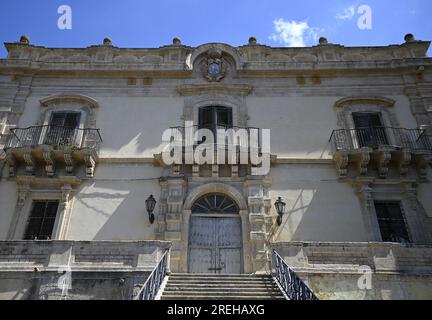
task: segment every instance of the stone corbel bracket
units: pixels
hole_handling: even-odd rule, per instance
[[[379,177],[383,179],[387,178],[387,177],[389,170],[389,164],[392,157],[392,152],[391,154],[392,149],[388,148],[379,148],[373,155],[376,160],[377,167],[379,172]]]
[[[423,181],[427,180],[427,172],[428,172],[427,168],[429,164],[432,164],[432,154],[417,154],[413,153],[412,156],[412,162],[416,165],[418,174],[419,174],[419,179]]]
[[[34,174],[35,164],[35,162],[32,153],[32,149],[30,148],[25,148],[23,152],[23,160],[24,158],[26,172],[30,174]]]
[[[88,177],[94,177],[94,171],[95,169],[97,156],[95,151],[90,149],[87,149],[84,154],[85,170],[87,178]]]
[[[63,156],[65,164],[65,169],[67,174],[71,174],[73,173],[74,165],[74,160],[72,154],[72,150],[68,148],[67,148],[63,150],[65,151],[64,152]]]
[[[16,172],[16,160],[13,154],[9,152],[8,151],[5,160],[6,164],[7,163],[9,170],[9,177],[14,177]]]
[[[394,160],[396,161],[400,175],[403,176],[407,175],[412,159],[412,155],[410,150],[404,149],[395,153]]]
[[[349,156],[347,151],[341,150],[336,152],[334,156],[334,160],[336,164],[336,167],[338,172],[339,178],[347,178],[349,160]]]
[[[43,157],[45,162],[45,169],[47,176],[52,177],[54,176],[55,172],[55,164],[53,148],[49,146],[44,146],[42,152]]]

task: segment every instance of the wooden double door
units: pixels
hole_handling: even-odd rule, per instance
[[[238,274],[242,273],[242,235],[241,220],[239,215],[211,214],[195,215],[193,214],[190,221],[189,234],[188,268],[190,273],[215,274]]]

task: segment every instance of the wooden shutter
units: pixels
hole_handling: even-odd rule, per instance
[[[202,128],[206,128],[211,127],[214,125],[215,121],[214,116],[214,112],[212,108],[210,107],[206,107],[204,108],[200,108],[199,111],[199,127]]]
[[[379,127],[383,127],[382,121],[379,113],[353,113],[353,117],[356,129],[357,128],[362,128]]]
[[[217,125],[219,126],[228,127],[232,127],[232,112],[231,108],[222,107],[218,107],[216,110],[217,120]]]

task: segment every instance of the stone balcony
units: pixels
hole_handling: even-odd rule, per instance
[[[406,176],[411,168],[415,168],[421,180],[426,179],[427,173],[427,165],[432,161],[432,141],[424,130],[414,129],[383,127],[370,127],[372,128],[348,129],[334,130],[330,138],[330,142],[332,147],[333,156],[338,172],[340,178],[353,178],[372,174],[376,174],[379,178],[384,179],[388,177],[390,168],[400,176]]]
[[[26,174],[34,175],[42,168],[42,172],[49,177],[55,176],[57,167],[63,167],[67,175],[75,174],[76,168],[84,164],[85,168],[85,172],[88,177],[93,177],[97,159],[97,153],[102,140],[99,129],[87,128],[72,128],[46,125],[48,126],[34,126],[26,128],[17,128],[11,129],[4,148],[6,155],[6,160],[9,165],[9,172],[10,176],[15,176],[17,170],[24,167]]]
[[[252,171],[258,172],[266,165],[270,166],[270,163],[276,159],[276,156],[270,154],[270,135],[266,136],[266,132],[259,128],[216,125],[211,125],[207,126],[173,127],[169,129],[171,137],[170,148],[159,154],[154,155],[154,161],[156,165],[163,167],[171,167],[171,173],[174,175],[182,175],[193,177],[227,177],[231,178],[244,177],[251,174]],[[174,148],[179,151],[176,156],[174,152],[171,152],[173,164],[167,165],[164,159],[164,152],[167,153]],[[207,134],[213,137],[213,139],[207,140]],[[205,138],[197,135],[206,134]]]

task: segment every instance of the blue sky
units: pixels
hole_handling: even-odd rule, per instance
[[[111,37],[115,46],[124,47],[157,47],[170,44],[174,36],[180,37],[185,45],[195,46],[209,42],[223,42],[236,46],[246,44],[250,36],[255,36],[259,43],[274,46],[291,46],[316,45],[318,36],[326,36],[330,42],[349,46],[401,44],[405,34],[411,31],[419,40],[432,40],[432,1],[428,0],[328,0],[324,1],[310,0],[295,1],[291,0],[258,1],[232,0],[185,0],[181,1],[169,0],[60,0],[45,0],[33,1],[15,0],[2,3],[0,15],[0,42],[16,42],[22,34],[29,34],[32,44],[50,47],[84,47],[95,44],[101,44],[104,37]],[[72,10],[72,30],[60,30],[56,24],[60,16],[56,11],[60,5],[69,5]],[[362,30],[358,28],[357,21],[361,15],[356,12],[361,5],[368,5],[372,10],[372,30]],[[5,57],[6,50],[1,46],[0,57]]]

